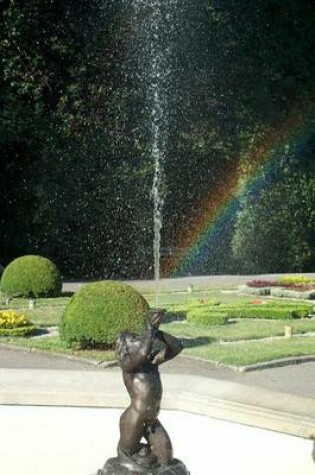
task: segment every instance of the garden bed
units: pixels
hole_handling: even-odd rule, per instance
[[[241,293],[264,296],[271,296],[281,298],[306,299],[315,299],[315,282],[306,277],[300,276],[286,276],[275,281],[267,280],[253,280],[249,281],[244,285],[239,286],[238,289]]]
[[[239,366],[257,363],[284,357],[312,355],[315,351],[315,339],[307,334],[315,331],[315,319],[309,318],[312,307],[309,303],[290,302],[279,299],[258,299],[242,298],[238,295],[227,295],[216,292],[215,299],[195,298],[188,297],[185,303],[178,305],[173,305],[174,301],[170,293],[169,305],[165,300],[165,306],[168,310],[166,322],[161,328],[170,333],[176,335],[182,339],[185,347],[184,354],[198,357],[224,364]],[[57,353],[94,362],[113,361],[115,356],[113,351],[105,350],[70,348],[56,335],[41,337],[0,337],[0,342],[36,350],[46,351],[52,354]],[[28,299],[14,299],[10,302],[15,310],[22,309],[32,324],[42,328],[58,327],[65,307],[69,298],[57,299],[37,299],[35,309],[28,309]],[[285,326],[290,326],[292,333],[292,338],[285,338]],[[300,312],[297,318],[293,318],[294,312]],[[265,338],[271,338],[271,342],[265,342]],[[229,345],[222,345],[222,342],[229,342]],[[306,336],[299,338],[300,334]]]

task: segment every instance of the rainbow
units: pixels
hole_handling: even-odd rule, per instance
[[[209,249],[220,245],[220,239],[222,235],[229,226],[239,209],[242,198],[249,193],[259,195],[262,187],[266,186],[266,181],[271,182],[279,161],[285,156],[287,150],[300,148],[306,143],[314,129],[314,119],[313,110],[306,111],[297,106],[280,125],[275,127],[263,140],[257,141],[248,151],[244,160],[240,160],[240,163],[247,163],[248,167],[245,172],[240,170],[238,165],[233,165],[213,191],[209,193],[198,206],[199,214],[198,218],[194,218],[194,226],[187,229],[178,238],[174,247],[183,249],[183,253],[171,263],[166,271],[168,276],[175,277],[192,274],[197,274],[202,263],[209,254]]]

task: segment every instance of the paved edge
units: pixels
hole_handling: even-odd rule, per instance
[[[314,399],[295,395],[282,393],[263,388],[253,387],[233,382],[198,376],[171,374],[163,374],[164,393],[162,408],[170,410],[179,410],[212,418],[230,421],[255,427],[284,433],[305,438],[315,437],[315,408]],[[0,369],[0,405],[91,407],[124,408],[129,404],[129,399],[119,372],[109,370],[105,372],[44,370]]]
[[[180,355],[177,357],[198,361],[202,361],[213,365],[217,367],[225,368],[242,373],[287,366],[313,362],[315,362],[315,355],[309,355],[283,358],[254,364],[250,365],[240,366],[229,365],[224,363],[213,360],[209,360],[189,355]],[[15,351],[30,353],[34,353],[50,357],[85,363],[96,367],[109,368],[118,366],[118,362],[116,360],[108,361],[95,361],[90,359],[84,358],[69,354],[64,354],[47,350],[29,347],[23,347],[12,344],[0,343],[0,348]]]
[[[315,361],[315,355],[307,355],[305,356],[300,356],[283,358],[275,360],[271,360],[266,362],[263,362],[246,366],[238,367],[237,370],[242,373],[247,372],[265,369],[281,367],[306,363]]]
[[[283,358],[244,366],[238,366],[230,365],[214,360],[209,360],[202,358],[189,355],[178,355],[182,358],[186,358],[191,360],[202,361],[207,363],[212,364],[217,367],[226,368],[238,372],[242,373],[267,369],[287,366],[301,364],[311,362],[315,362],[315,355],[311,355],[291,357]]]
[[[60,353],[48,350],[46,350],[30,347],[25,347],[12,344],[0,343],[0,349],[5,349],[11,351],[17,351],[23,353],[33,353],[45,356],[50,358],[54,358],[66,360],[75,361],[86,364],[96,367],[109,368],[113,367],[118,366],[118,362],[116,360],[108,361],[98,361],[86,358],[79,357],[74,355]]]

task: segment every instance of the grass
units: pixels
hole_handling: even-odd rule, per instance
[[[49,352],[57,353],[72,356],[78,357],[91,360],[98,362],[109,362],[115,360],[115,355],[114,351],[110,350],[96,350],[88,349],[90,350],[83,349],[69,348],[65,342],[61,341],[59,337],[53,336],[55,337],[48,337],[36,339],[24,338],[15,338],[3,337],[0,341],[17,346],[25,348],[43,350]]]
[[[186,308],[187,305],[198,306],[207,303],[214,303],[218,302],[227,304],[232,303],[249,303],[253,300],[253,296],[248,296],[240,295],[234,291],[228,292],[223,292],[219,290],[210,290],[206,291],[194,291],[191,295],[186,291],[180,291],[169,293],[166,292],[159,294],[158,303],[154,293],[144,294],[146,299],[152,307],[164,307],[168,308],[172,306],[182,306]]]
[[[36,305],[34,309],[29,309],[29,299],[17,298],[10,299],[9,305],[6,305],[6,297],[0,294],[0,309],[13,309],[19,311],[28,317],[31,322],[38,326],[43,327],[56,326],[59,324],[63,312],[71,297],[67,296],[52,298],[39,298],[35,300]]]
[[[284,325],[292,326],[292,334],[303,334],[309,332],[315,332],[315,320],[304,319],[302,320],[269,320],[247,319],[242,319],[235,322],[231,322],[226,325],[217,325],[213,326],[201,325],[194,325],[183,322],[165,324],[160,328],[176,336],[192,338],[206,337],[211,339],[211,341],[222,341],[229,342],[244,340],[259,339],[284,335]],[[315,343],[314,345],[314,354],[315,352]]]
[[[213,361],[235,366],[242,366],[279,359],[287,357],[298,356],[315,355],[315,351],[314,338],[300,337],[296,337],[286,340],[267,341],[261,342],[259,341],[243,343],[236,343],[228,345],[212,344],[206,344],[184,349],[184,354],[203,358],[207,360]]]
[[[242,366],[285,357],[315,354],[315,339],[309,336],[299,337],[295,335],[315,332],[315,320],[311,319],[283,320],[271,320],[243,318],[227,324],[210,326],[193,324],[181,321],[161,325],[162,329],[183,339],[185,347],[184,354],[202,358],[231,365]],[[240,305],[249,304],[256,300],[251,296],[243,296],[233,292],[222,292],[216,289],[206,291],[182,292],[161,293],[158,305],[167,308],[171,313],[176,312],[187,313],[188,309],[215,307],[217,303],[229,305]],[[5,296],[0,296],[0,307],[19,310],[27,316],[31,322],[40,327],[58,326],[64,309],[69,301],[69,296],[47,299],[36,299],[36,305],[35,309],[29,309],[28,299],[14,298],[7,308]],[[79,357],[96,361],[112,361],[115,357],[113,351],[90,350],[74,348],[70,348],[56,336],[43,338],[1,337],[0,342],[4,342],[9,344]],[[264,299],[270,306],[281,307],[288,305],[297,305],[299,302],[291,302],[286,299]],[[277,339],[269,341],[260,341],[264,338],[284,336],[284,325],[292,326],[293,339]],[[152,294],[146,294],[145,297],[152,307],[156,307],[156,297]]]
[[[34,349],[39,349],[66,354],[69,353],[69,349],[64,342],[63,342],[57,337],[47,337],[38,339],[32,338],[24,338],[20,337],[16,338],[6,337],[2,337],[1,341],[7,344],[13,344],[17,346],[31,349],[36,348]]]
[[[48,298],[39,298],[35,300],[36,304],[36,307],[57,307],[61,306],[63,307],[69,302],[70,298],[69,296],[60,296],[62,297]],[[25,309],[29,308],[29,299],[21,298],[11,298],[8,306],[13,309],[19,308],[20,309],[24,308]],[[6,308],[6,296],[0,293],[0,307]]]
[[[58,326],[61,319],[62,314],[65,307],[63,306],[51,306],[53,307],[46,306],[48,307],[36,308],[31,310],[27,309],[22,312],[27,316],[30,321],[36,325],[41,327]]]

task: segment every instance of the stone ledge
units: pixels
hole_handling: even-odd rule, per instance
[[[299,396],[236,383],[197,376],[169,374],[164,374],[162,379],[164,388],[163,409],[179,410],[280,432],[307,438],[315,435],[315,403],[314,399]],[[123,384],[120,372],[107,370],[103,372],[97,371],[70,371],[42,370],[0,369],[0,404],[5,405],[73,406],[123,408],[128,405],[129,399]]]

